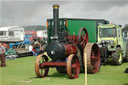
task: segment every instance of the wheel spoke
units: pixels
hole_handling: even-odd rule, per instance
[[[86,35],[84,35],[83,38],[83,40],[86,40]]]
[[[41,75],[43,75],[43,69],[41,69]]]
[[[76,64],[72,64],[72,68],[77,68],[77,65]]]
[[[75,74],[77,74],[77,69],[75,69],[77,68],[73,69],[73,74],[77,75]]]
[[[94,59],[95,61],[95,56],[93,54],[91,57],[92,62]]]
[[[84,39],[81,43],[81,46],[84,42]]]
[[[83,49],[85,47],[85,43],[83,43],[82,47],[83,45]]]

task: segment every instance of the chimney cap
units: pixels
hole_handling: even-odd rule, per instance
[[[59,5],[58,4],[54,4],[53,7],[54,8],[59,8]]]

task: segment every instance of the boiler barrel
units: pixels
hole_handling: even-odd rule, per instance
[[[66,44],[65,46],[64,44],[65,50],[65,55],[76,54],[77,53],[77,49],[75,45],[70,44]]]

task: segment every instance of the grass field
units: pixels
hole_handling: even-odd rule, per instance
[[[0,66],[0,85],[84,85],[84,74],[80,74],[79,78],[75,79],[69,79],[67,75],[65,74],[60,74],[56,72],[56,69],[50,69],[49,74],[49,76],[45,78],[36,78],[36,76],[34,70],[34,65],[36,57],[32,56],[34,57],[28,57],[20,58],[13,60],[7,60],[7,67],[1,68]],[[128,67],[128,63],[125,63],[120,66],[109,66],[111,65],[102,66],[99,73],[95,74],[88,74],[88,85],[128,85],[128,74],[124,73],[125,68]]]

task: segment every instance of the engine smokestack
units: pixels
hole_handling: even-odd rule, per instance
[[[53,35],[53,39],[58,39],[58,28],[59,16],[59,5],[58,4],[54,4],[53,7],[53,15],[54,27]]]

